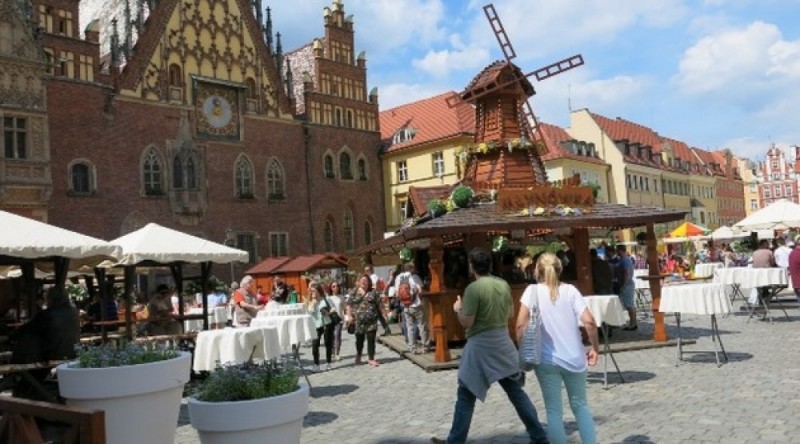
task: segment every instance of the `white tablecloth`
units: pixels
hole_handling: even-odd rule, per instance
[[[216,324],[225,324],[228,317],[228,308],[223,306],[210,308],[209,307],[208,320],[209,325]],[[202,319],[193,319],[184,321],[184,332],[195,331],[199,331],[203,329],[203,323]],[[188,315],[202,315],[203,311],[203,308],[193,308],[184,313]]]
[[[666,313],[681,313],[705,315],[720,314],[730,313],[731,309],[731,304],[729,298],[724,294],[724,285],[713,283],[693,283],[691,284],[673,284],[662,287],[659,311]]]
[[[200,332],[197,337],[193,367],[195,371],[210,371],[216,368],[219,364],[234,363],[245,363],[252,355],[254,360],[258,361],[267,360],[279,357],[281,352],[277,329],[268,327],[255,327],[251,327],[218,329]]]
[[[773,285],[788,285],[788,279],[786,271],[781,268],[761,268],[739,267],[730,267],[715,269],[713,282],[718,284],[731,285],[735,284],[739,285],[742,289]]]
[[[307,310],[304,304],[300,303],[292,304],[280,304],[276,302],[270,302],[264,309],[258,312],[257,317],[274,316],[281,316],[302,315],[307,314]]]
[[[619,298],[617,295],[597,295],[593,296],[585,296],[584,299],[598,326],[601,326],[603,322],[608,325],[617,326],[627,325],[627,317]]]
[[[646,279],[641,279],[637,276],[645,276],[649,275],[649,269],[635,269],[633,274],[635,289],[637,290],[648,289],[649,291],[650,285],[650,280]]]
[[[720,262],[714,262],[710,263],[700,263],[695,265],[694,272],[694,277],[705,277],[714,275],[714,271],[719,268],[724,268],[724,264]]]
[[[251,321],[251,327],[263,326],[276,328],[279,340],[280,347],[285,349],[291,345],[302,343],[306,341],[316,339],[317,335],[316,328],[313,318],[306,313],[301,315],[277,316],[273,315],[267,316],[258,316]]]

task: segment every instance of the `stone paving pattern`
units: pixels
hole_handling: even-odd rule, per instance
[[[588,394],[600,443],[725,443],[800,442],[800,308],[793,302],[788,311],[789,321],[777,310],[773,310],[774,322],[754,320],[747,324],[747,316],[740,311],[718,319],[722,340],[731,361],[717,368],[713,353],[688,353],[676,368],[676,347],[656,348],[614,353],[626,382],[620,385],[615,373],[609,373],[609,389],[603,390],[602,382],[590,381]],[[333,370],[310,375],[313,390],[309,413],[305,418],[301,442],[311,444],[351,443],[355,444],[428,443],[431,436],[445,437],[450,425],[455,398],[457,371],[449,370],[428,373],[384,346],[378,345],[379,368],[353,364],[354,339],[345,333],[342,359]],[[496,383],[490,390],[485,404],[477,403],[471,429],[469,443],[527,443],[523,427],[501,389]],[[697,339],[686,350],[712,350],[709,316],[683,315],[683,337]],[[198,437],[190,425],[184,400],[176,434],[176,443],[196,443]],[[526,391],[534,402],[542,422],[546,420],[541,394],[534,375],[529,372]],[[573,416],[565,399],[565,417],[570,442],[580,442]],[[668,334],[676,338],[675,318],[667,315]],[[651,336],[651,320],[640,320],[640,331]],[[602,376],[602,356],[596,367],[590,369],[590,377]],[[302,348],[302,360],[309,365],[310,348]]]

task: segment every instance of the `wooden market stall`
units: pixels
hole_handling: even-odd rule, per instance
[[[413,252],[413,259],[424,281],[429,283],[426,293],[430,309],[432,336],[436,343],[435,362],[450,361],[448,342],[464,340],[464,332],[452,310],[453,303],[469,282],[466,255],[472,248],[481,247],[495,252],[495,273],[508,280],[517,303],[528,282],[524,273],[515,269],[515,252],[546,237],[555,238],[568,244],[576,263],[574,283],[584,295],[593,295],[589,238],[590,230],[612,230],[645,226],[649,268],[659,270],[654,224],[684,219],[685,213],[681,211],[595,202],[593,188],[581,185],[580,176],[549,183],[541,156],[562,140],[554,140],[553,136],[529,125],[535,122],[527,106],[527,97],[533,95],[533,87],[519,69],[509,61],[500,61],[488,66],[474,78],[460,97],[475,105],[476,123],[474,144],[461,148],[457,168],[461,182],[437,202],[423,206],[429,210],[408,222],[393,236],[355,251],[371,264],[374,257]],[[654,340],[667,340],[663,314],[657,311],[660,299],[660,282],[654,278],[651,282],[655,327]]]
[[[286,284],[294,287],[300,296],[306,294],[308,287],[308,278],[316,274],[328,272],[337,269],[345,269],[349,266],[346,257],[335,253],[322,253],[311,255],[269,258],[247,270],[246,273],[253,276],[257,286],[262,286],[265,293],[270,293],[276,275],[280,275]]]

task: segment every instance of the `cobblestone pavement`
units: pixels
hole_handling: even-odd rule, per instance
[[[788,308],[789,320],[778,310],[773,310],[774,322],[754,320],[747,324],[747,316],[741,311],[719,319],[722,341],[731,361],[717,368],[713,353],[684,354],[685,360],[676,367],[676,347],[671,347],[622,352],[614,354],[626,381],[619,385],[616,375],[609,373],[609,388],[604,390],[601,382],[589,381],[589,402],[596,422],[598,440],[602,443],[724,443],[800,442],[800,310],[796,302]],[[305,418],[301,442],[310,444],[353,443],[426,443],[433,436],[445,437],[450,425],[455,397],[456,370],[428,373],[385,347],[378,345],[379,368],[353,364],[354,341],[348,336],[343,345],[344,357],[333,370],[310,375],[313,390],[309,413]],[[500,387],[494,384],[485,403],[477,403],[470,434],[470,443],[527,443],[524,429]],[[709,316],[684,315],[682,320],[684,338],[695,338],[697,343],[685,347],[689,351],[712,350]],[[196,434],[189,424],[184,401],[176,434],[176,443],[198,443]],[[546,422],[540,390],[530,373],[526,390],[536,405],[541,421]],[[570,442],[580,442],[573,417],[565,400],[565,420]],[[675,317],[667,316],[669,337],[676,337]],[[602,376],[602,357],[589,376]],[[651,332],[651,320],[640,320],[640,329]],[[307,364],[311,350],[304,347],[302,357]]]

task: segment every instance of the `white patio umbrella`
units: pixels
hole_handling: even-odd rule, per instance
[[[726,226],[721,226],[713,232],[710,235],[713,240],[729,240],[747,237],[751,234],[747,231],[743,231]]]
[[[145,227],[111,241],[122,247],[122,256],[117,265],[134,265],[149,262],[164,264],[183,262],[188,263],[203,263],[207,262],[220,263],[227,263],[235,261],[247,262],[249,255],[246,251],[230,247],[153,223],[149,223]]]
[[[733,228],[738,228],[744,230],[763,230],[788,229],[794,227],[800,227],[800,205],[786,200],[781,200],[773,203],[764,208],[757,211],[744,219],[733,225]]]

